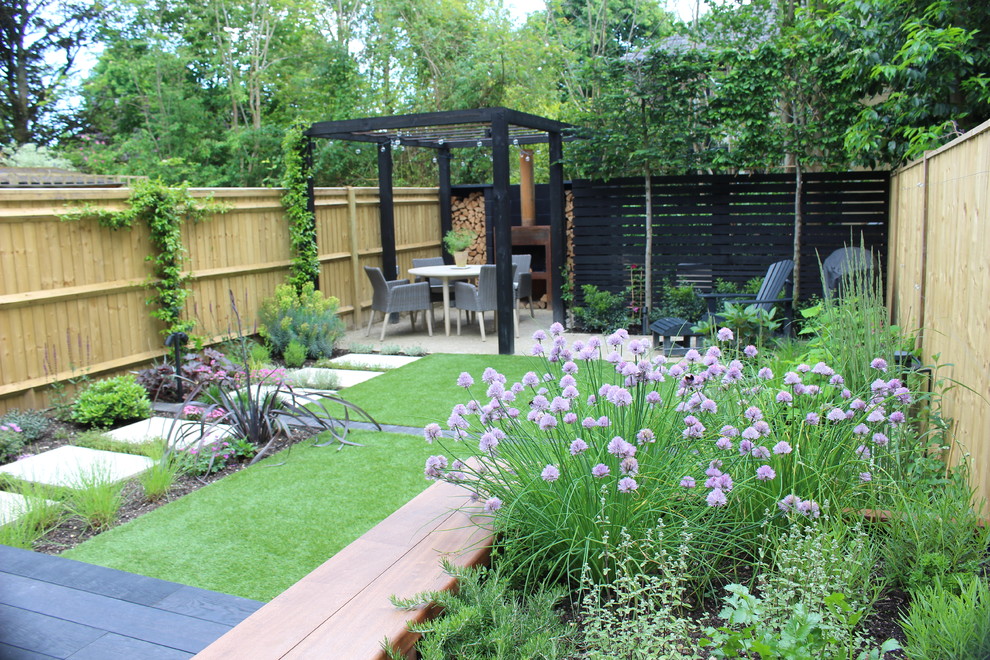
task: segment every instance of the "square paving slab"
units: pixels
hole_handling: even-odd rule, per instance
[[[387,370],[407,365],[420,359],[419,357],[394,355],[365,354],[350,353],[333,359],[329,361],[330,363],[359,368]]]
[[[92,449],[68,445],[27,458],[0,467],[0,472],[24,480],[49,485],[73,488],[81,488],[87,481],[116,482],[133,477],[147,470],[155,463],[148,457]]]
[[[203,444],[212,444],[230,435],[230,427],[226,425],[203,425],[196,421],[188,420],[179,420],[161,417],[152,417],[108,432],[109,436],[119,441],[134,444],[139,444],[161,438],[169,440],[170,444],[180,449],[195,445],[202,439]],[[202,435],[205,428],[206,436]]]
[[[300,379],[306,380],[310,380],[316,377],[316,374],[320,372],[332,374],[336,377],[338,384],[341,389],[346,388],[382,375],[383,371],[368,371],[344,369],[324,369],[315,367],[301,369],[294,372]]]
[[[39,501],[34,498],[27,498],[20,494],[0,491],[0,526],[13,522],[24,515],[28,510],[32,501]],[[50,501],[43,501],[50,504]]]

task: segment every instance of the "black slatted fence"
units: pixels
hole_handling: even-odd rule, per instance
[[[739,283],[762,276],[771,262],[793,257],[795,176],[791,174],[658,176],[652,180],[653,212],[653,255],[654,285],[670,279],[686,280],[707,291],[717,278]],[[822,291],[818,262],[836,249],[862,241],[886,263],[889,175],[885,172],[847,172],[803,174],[800,300]],[[574,181],[574,280],[578,296],[582,284],[591,284],[618,293],[630,284],[629,267],[641,268],[644,262],[645,228],[645,188],[643,179],[623,179],[604,182]]]

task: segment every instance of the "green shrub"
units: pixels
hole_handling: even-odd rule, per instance
[[[668,317],[682,318],[688,321],[697,321],[703,316],[707,309],[705,301],[694,287],[690,285],[678,285],[671,283],[663,283],[658,288],[657,295],[651,310],[651,320]]]
[[[44,414],[35,410],[24,410],[12,409],[0,416],[0,425],[8,425],[13,424],[20,428],[26,442],[32,442],[38,439],[47,431],[51,424],[50,419]]]
[[[255,370],[262,368],[271,364],[271,356],[269,348],[263,344],[255,342],[250,342],[248,350],[247,362],[250,369]]]
[[[257,448],[245,439],[237,439],[230,438],[207,445],[199,444],[163,458],[163,465],[168,465],[165,461],[172,460],[177,471],[198,476],[207,475],[222,470],[229,464],[253,457],[257,452]],[[165,470],[163,477],[169,472]]]
[[[297,340],[293,339],[284,350],[283,357],[286,366],[293,368],[300,368],[304,363],[307,356],[307,350],[305,346]]]
[[[590,332],[610,332],[620,328],[626,328],[629,322],[626,296],[599,289],[596,285],[582,285],[583,305],[573,308],[574,318],[583,329]]]
[[[945,587],[940,579],[915,593],[907,615],[900,620],[907,639],[906,655],[914,660],[942,660],[946,658],[990,658],[990,586],[982,576],[970,575],[964,578],[958,577]]]
[[[0,463],[6,462],[16,457],[24,447],[26,438],[19,426],[13,423],[0,424]]]
[[[146,390],[138,383],[133,375],[129,374],[93,383],[80,393],[73,405],[72,420],[78,423],[101,428],[107,428],[119,422],[146,418],[151,415],[152,409]]]
[[[331,356],[336,343],[344,333],[344,324],[337,314],[339,302],[335,297],[325,298],[321,291],[316,291],[311,283],[306,283],[300,292],[290,285],[282,285],[277,288],[273,297],[264,301],[261,308],[259,331],[274,352],[283,355],[293,339],[304,346],[308,357],[315,359]]]

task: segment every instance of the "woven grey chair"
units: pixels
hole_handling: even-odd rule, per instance
[[[428,281],[430,285],[430,299],[433,304],[442,304],[443,300],[443,281],[439,278],[417,278],[416,282],[423,281]],[[441,266],[445,265],[442,257],[432,257],[430,258],[416,258],[412,259],[412,264],[414,268],[418,267]],[[431,309],[432,315],[435,309]]]
[[[531,317],[535,318],[532,295],[532,278],[531,265],[532,255],[526,254],[518,255],[513,254],[512,261],[516,267],[516,271],[514,279],[515,297],[518,305],[523,299],[527,299],[529,308],[531,313]]]
[[[457,325],[458,335],[461,334],[461,311],[476,313],[481,333],[482,341],[486,341],[484,312],[497,310],[497,296],[496,265],[482,265],[477,286],[466,282],[459,281],[453,282],[454,294],[454,306],[459,310],[457,314]],[[519,337],[518,322],[518,308],[513,309],[515,333]],[[515,277],[516,267],[513,263],[513,277]]]
[[[373,297],[368,327],[366,336],[370,335],[376,311],[382,312],[384,316],[380,341],[384,339],[389,320],[389,314],[409,311],[413,330],[415,330],[415,312],[420,311],[428,312],[432,310],[432,304],[430,300],[430,286],[428,282],[410,283],[407,279],[387,281],[380,268],[365,266],[365,270],[371,282],[373,289]],[[433,336],[431,314],[424,314],[429,334]]]

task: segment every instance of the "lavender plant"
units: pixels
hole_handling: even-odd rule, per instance
[[[493,519],[519,571],[533,579],[564,578],[577,585],[582,565],[587,564],[595,581],[614,571],[603,548],[605,538],[618,538],[622,529],[639,539],[659,521],[686,527],[696,541],[691,559],[692,579],[703,582],[743,555],[751,555],[764,525],[784,526],[792,514],[816,518],[827,501],[838,511],[883,507],[899,474],[898,453],[909,431],[904,411],[912,396],[898,379],[884,380],[886,361],[873,360],[874,381],[866,392],[851,392],[841,376],[823,362],[775,376],[753,346],[738,347],[730,330],[723,328],[705,354],[693,349],[677,362],[653,356],[648,340],[629,340],[626,331],[569,345],[558,323],[548,333],[536,332],[533,354],[544,358],[545,373],[530,373],[514,384],[493,369],[486,369],[477,387],[471,374],[462,373],[457,383],[473,396],[454,408],[447,422],[447,434],[435,423],[425,427],[425,437],[443,450],[426,461],[425,476],[467,485]]]

